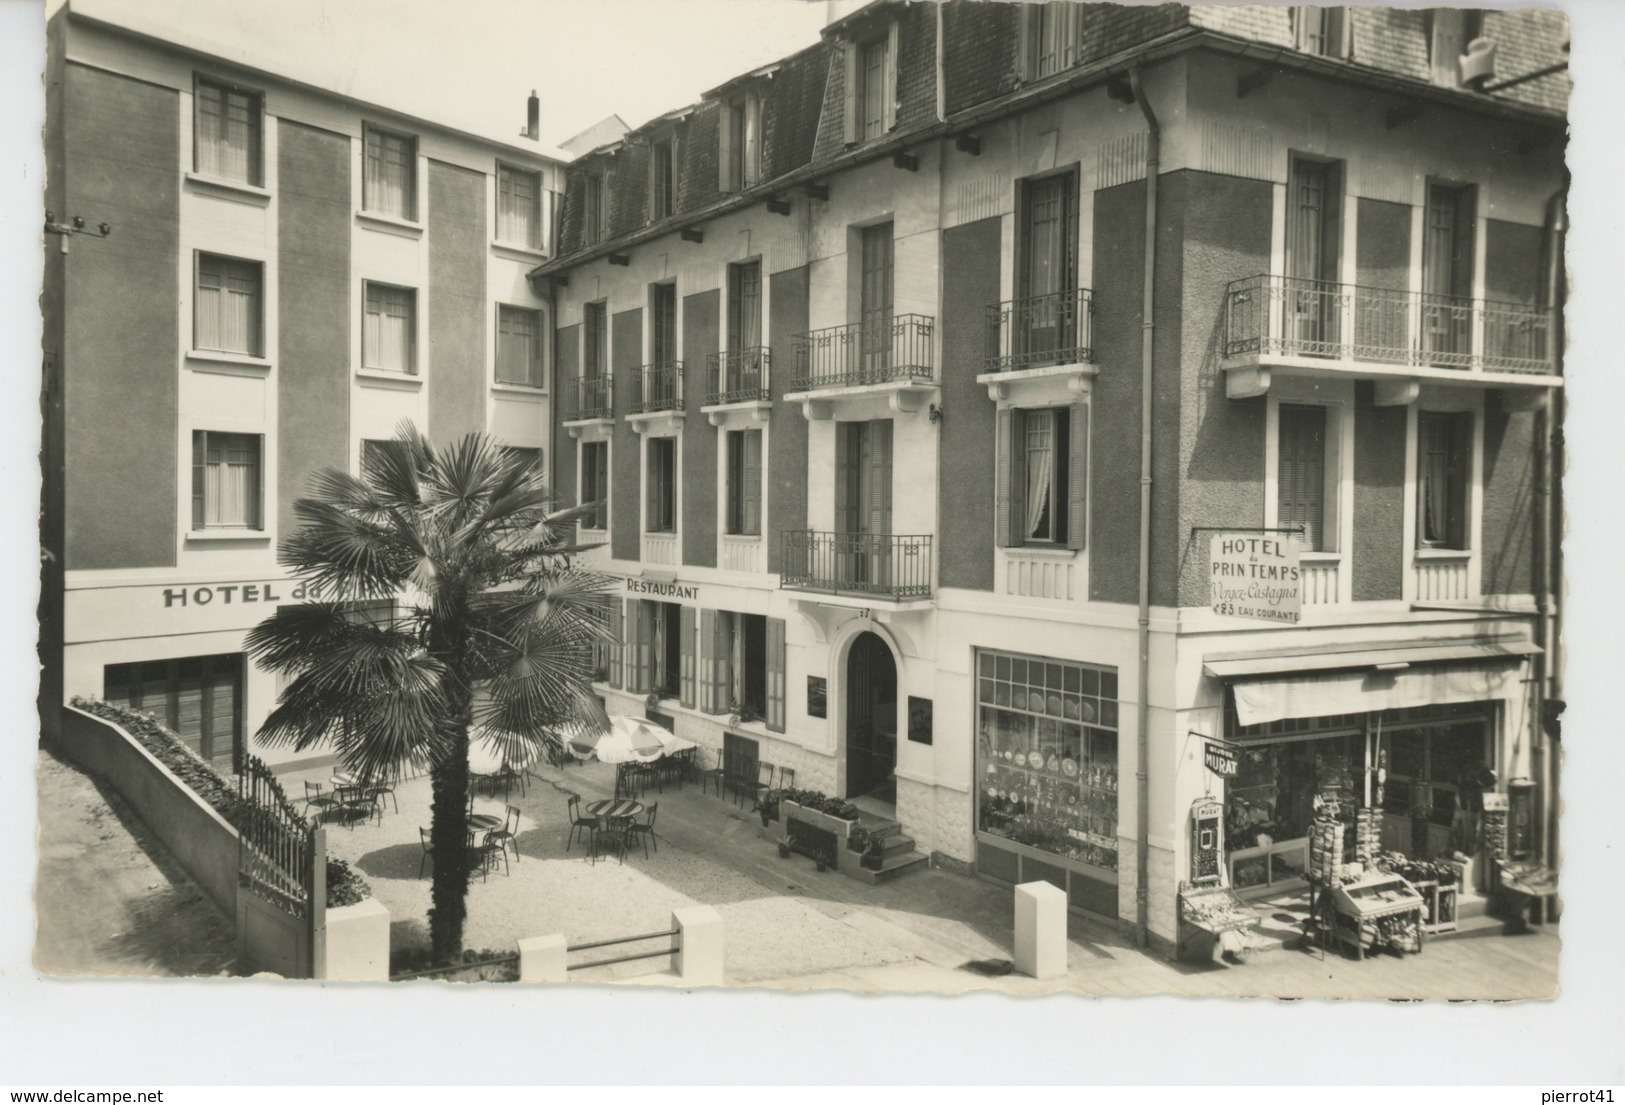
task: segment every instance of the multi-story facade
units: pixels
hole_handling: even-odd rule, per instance
[[[1178,885],[1190,876],[1192,805],[1223,802],[1233,885],[1269,889],[1302,873],[1315,799],[1335,793],[1382,809],[1386,844],[1425,855],[1456,847],[1479,789],[1551,778],[1542,712],[1555,678],[1552,434],[1561,408],[1559,311],[1567,27],[1555,14],[1334,8],[882,3],[832,21],[818,45],[751,72],[579,159],[569,168],[559,256],[532,274],[550,280],[556,313],[552,465],[558,485],[603,506],[582,530],[604,568],[622,579],[598,686],[614,712],[651,712],[706,747],[793,768],[796,782],[890,808],[922,851],[1002,881],[1053,880],[1076,908],[1126,923],[1161,945],[1175,938]],[[1209,554],[1217,533],[1293,546],[1302,614],[1265,621],[1224,614]]]
[[[47,728],[64,696],[99,695],[157,712],[202,753],[228,771],[249,751],[275,762],[291,753],[254,747],[251,737],[276,700],[276,678],[244,662],[243,635],[277,606],[303,597],[276,562],[276,543],[295,525],[291,506],[319,467],[357,471],[364,451],[410,420],[438,441],[485,428],[512,448],[545,451],[550,421],[550,308],[525,275],[550,257],[562,158],[535,142],[535,98],[525,136],[506,141],[463,132],[64,8],[49,26],[47,205],[58,218],[109,224],[110,237],[47,237],[45,599],[41,609]]]

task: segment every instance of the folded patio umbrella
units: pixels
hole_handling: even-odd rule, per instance
[[[597,732],[583,732],[569,738],[570,749],[580,755],[594,755],[603,763],[652,762],[665,753],[672,735],[662,728],[642,719],[614,715],[608,730]]]

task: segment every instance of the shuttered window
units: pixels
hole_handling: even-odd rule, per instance
[[[677,326],[676,287],[674,283],[650,284],[650,363],[658,365],[668,365],[677,361]],[[670,395],[661,395],[657,398],[667,399]],[[653,399],[658,397],[651,395],[645,399]]]
[[[995,525],[997,544],[1007,547],[1026,545],[1061,545],[1078,550],[1084,547],[1087,524],[1088,407],[1085,403],[1067,407],[1026,410],[1006,408],[997,413]]]
[[[365,309],[363,331],[363,366],[367,368],[416,374],[415,290],[368,282],[365,289]]]
[[[684,606],[680,608],[679,622],[680,638],[680,667],[679,700],[683,707],[692,709],[696,706],[698,671],[697,611],[694,607]]]
[[[607,500],[610,492],[608,473],[608,442],[585,442],[581,446],[581,503],[598,503],[597,509],[582,519],[583,528],[598,530],[607,530],[609,513]]]
[[[193,432],[192,453],[192,529],[197,530],[216,528],[261,529],[261,438],[257,435],[226,433],[199,430]]]
[[[1418,449],[1417,468],[1418,542],[1420,546],[1462,550],[1468,549],[1468,499],[1470,479],[1473,418],[1469,412],[1437,412],[1423,411],[1418,413]]]
[[[778,733],[786,730],[786,622],[782,619],[769,618],[765,620],[766,682],[766,724],[768,729]]]
[[[758,261],[730,265],[729,270],[729,284],[728,351],[733,353],[762,346],[761,268]]]
[[[497,311],[496,377],[498,382],[536,387],[543,386],[541,346],[541,320],[539,311],[499,304]]]
[[[650,147],[650,159],[649,218],[651,222],[666,218],[674,212],[675,183],[674,162],[674,141],[670,138],[655,140]]]
[[[762,431],[758,430],[728,431],[727,438],[727,477],[726,532],[731,535],[760,535],[762,440]]]
[[[705,713],[718,714],[728,712],[730,705],[728,694],[728,663],[731,635],[725,614],[711,610],[701,610],[699,615],[698,638],[699,649],[698,690],[699,709]]]
[[[607,317],[606,306],[602,301],[584,305],[583,312],[584,349],[583,361],[584,375],[588,378],[601,378],[607,374]]]
[[[1081,15],[1078,4],[1067,2],[1049,2],[1035,6],[1030,17],[1033,21],[1030,38],[1033,53],[1030,71],[1033,77],[1041,78],[1059,72],[1076,64],[1078,56],[1078,31]]]
[[[645,533],[676,532],[676,440],[670,437],[648,438],[645,478],[646,484],[646,504]]]
[[[242,731],[241,713],[243,662],[241,654],[217,655],[110,665],[104,668],[103,700],[154,715],[188,746],[225,775],[238,770]]]
[[[497,240],[519,245],[534,249],[540,247],[540,173],[499,164],[497,172]]]
[[[610,686],[617,688],[622,687],[624,675],[626,620],[623,600],[611,598],[609,605],[609,623],[610,639],[606,649],[607,671],[607,680]]]
[[[262,110],[260,94],[200,78],[196,82],[194,96],[195,116],[194,120],[195,170],[201,174],[254,185],[262,184]]]
[[[899,39],[899,26],[894,20],[885,33],[859,41],[848,42],[844,48],[845,64],[844,141],[849,145],[878,138],[894,129],[897,122],[897,97],[898,93],[897,62]]]
[[[363,183],[363,206],[366,211],[409,220],[416,220],[416,174],[417,144],[414,138],[369,127],[365,130],[365,149]]]
[[[1326,549],[1324,517],[1327,475],[1326,454],[1327,430],[1326,407],[1282,404],[1278,409],[1278,525],[1285,527],[1302,527],[1301,548],[1320,552]]]
[[[1345,7],[1333,6],[1302,5],[1292,8],[1291,17],[1296,48],[1304,52],[1329,57],[1346,57],[1348,53],[1348,12]]]
[[[194,347],[199,350],[231,352],[251,356],[262,356],[262,285],[263,267],[260,263],[233,259],[210,254],[197,254],[197,284],[194,308]]]

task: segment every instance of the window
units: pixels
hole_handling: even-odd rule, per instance
[[[1473,418],[1470,412],[1442,412],[1420,411],[1418,415],[1417,500],[1417,534],[1419,546],[1458,550],[1468,549],[1468,506]]]
[[[1429,29],[1429,53],[1432,81],[1447,87],[1458,87],[1461,83],[1460,58],[1467,53],[1468,43],[1482,35],[1483,13],[1476,10],[1453,8],[1435,8],[1428,13]]]
[[[1027,545],[1058,545],[1075,549],[1083,549],[1087,523],[1087,444],[1088,406],[1082,404],[1066,407],[1030,409],[1008,408],[998,411],[999,449],[996,458],[998,543],[1007,547]]]
[[[541,247],[540,226],[540,173],[498,164],[497,172],[497,240],[536,249]]]
[[[673,603],[645,601],[640,603],[643,614],[643,643],[650,657],[645,686],[634,689],[652,691],[663,697],[675,697],[679,695],[684,649],[682,635],[683,607]]]
[[[650,362],[657,365],[668,365],[678,360],[677,345],[677,319],[676,286],[672,283],[650,285]]]
[[[652,533],[668,533],[676,531],[676,440],[672,437],[656,437],[647,440],[646,483],[646,506],[645,531]]]
[[[590,609],[590,615],[603,626],[609,636],[609,640],[593,639],[590,645],[591,678],[596,682],[607,682],[618,687],[620,682],[622,604],[619,598],[609,595],[599,595]]]
[[[361,443],[360,458],[360,468],[363,475],[379,470],[387,454],[401,448],[402,442],[388,439],[364,439]]]
[[[1293,156],[1290,162],[1286,235],[1287,305],[1289,335],[1295,343],[1292,351],[1308,355],[1333,355],[1339,352],[1339,313],[1344,299],[1335,285],[1339,277],[1341,236],[1342,163]]]
[[[748,430],[730,431],[726,434],[727,493],[726,502],[726,532],[731,535],[760,535],[762,436],[761,429]]]
[[[1118,717],[1116,669],[1010,653],[979,651],[976,658],[978,721],[978,831],[1096,868],[1104,875],[1117,871]]]
[[[718,612],[719,626],[726,646],[718,661],[724,665],[725,692],[728,696],[727,706],[730,713],[738,714],[743,722],[765,718],[767,710],[767,619],[764,615]]]
[[[607,316],[606,305],[602,302],[585,304],[583,311],[583,324],[584,340],[583,361],[584,375],[589,378],[601,378],[607,375]]]
[[[416,219],[416,170],[417,150],[416,139],[369,127],[364,132],[365,151],[363,181],[363,206],[366,211],[412,221]]]
[[[1074,173],[1066,172],[1024,182],[1019,193],[1019,232],[1018,303],[1012,317],[1011,350],[1017,367],[1037,367],[1082,359],[1080,322],[1086,322],[1077,293],[1077,179]]]
[[[1029,16],[1028,39],[1029,46],[1028,73],[1033,79],[1045,77],[1069,68],[1077,63],[1079,33],[1082,15],[1077,4],[1064,2],[1049,2],[1034,6]]]
[[[889,378],[897,336],[894,321],[894,225],[890,222],[862,228],[859,232],[858,312],[862,331],[860,339],[862,383],[876,382]]]
[[[610,491],[608,471],[608,442],[584,442],[581,447],[580,478],[581,482],[580,503],[598,503],[596,509],[582,520],[582,528],[604,531],[608,525],[608,499]]]
[[[654,140],[650,146],[649,221],[654,222],[674,214],[675,202],[674,141],[670,136]]]
[[[1330,498],[1327,486],[1327,410],[1321,406],[1281,404],[1278,409],[1278,458],[1277,463],[1278,525],[1282,527],[1301,526],[1300,548],[1312,551],[1328,550],[1325,502]]]
[[[262,117],[260,94],[199,77],[194,87],[194,166],[197,173],[258,186],[262,183]]]
[[[851,145],[875,139],[894,129],[897,122],[897,63],[898,29],[894,21],[884,33],[851,41],[845,44],[845,143]]]
[[[729,265],[728,302],[728,350],[733,353],[760,347],[762,343],[761,267],[759,260]]]
[[[763,721],[771,731],[782,732],[785,728],[785,621],[739,612],[700,610],[695,627],[698,652],[696,701],[700,710],[714,714],[738,714],[741,721]]]
[[[415,291],[408,289],[368,282],[365,287],[365,312],[363,332],[363,366],[367,368],[415,374]]]
[[[199,350],[231,352],[251,356],[261,356],[263,352],[262,329],[262,286],[263,266],[259,263],[232,259],[209,254],[199,254],[197,258],[197,287],[194,308],[194,347]]]
[[[536,387],[543,386],[542,350],[541,341],[542,330],[540,313],[535,310],[499,304],[497,311],[496,377],[498,382]]]
[[[1424,350],[1434,364],[1464,368],[1471,354],[1473,326],[1472,297],[1476,216],[1475,190],[1471,187],[1432,182],[1428,185],[1423,244],[1422,302]]]
[[[581,177],[582,215],[582,244],[589,246],[603,241],[607,236],[607,188],[605,176],[600,173],[586,173]]]
[[[762,101],[759,92],[749,92],[728,105],[720,130],[720,190],[730,192],[749,189],[762,179]]]
[[[257,435],[196,430],[192,436],[192,529],[261,529],[261,438]]]
[[[1301,5],[1293,8],[1291,14],[1295,46],[1299,51],[1330,57],[1343,58],[1349,55],[1348,9],[1344,7],[1330,7],[1314,5]]]
[[[241,653],[107,665],[104,669],[103,700],[152,714],[219,771],[228,774],[237,771],[242,732],[241,708],[244,664]]]
[[[503,458],[511,465],[523,468],[537,468],[542,464],[541,448],[531,447],[503,446],[502,451]]]

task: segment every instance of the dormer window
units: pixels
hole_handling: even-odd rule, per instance
[[[589,246],[603,241],[607,236],[607,214],[608,208],[606,175],[601,173],[584,173],[581,179],[582,214],[582,244]]]
[[[897,122],[897,92],[898,24],[894,21],[882,30],[849,40],[845,45],[845,143],[851,145],[874,140],[895,129]]]
[[[648,218],[651,223],[671,216],[675,210],[676,177],[675,166],[675,138],[670,132],[651,140],[649,152],[649,205]]]
[[[720,130],[720,189],[725,192],[743,191],[757,184],[762,179],[762,99],[759,91],[749,91],[726,104]]]
[[[1462,83],[1460,60],[1467,52],[1468,44],[1483,33],[1483,13],[1475,10],[1452,8],[1435,8],[1429,12],[1429,25],[1430,69],[1433,82],[1446,87],[1459,87]]]
[[[1291,10],[1295,48],[1306,53],[1335,58],[1346,58],[1349,54],[1350,35],[1349,30],[1349,12],[1346,7],[1334,6],[1300,5]]]
[[[1023,52],[1025,75],[1028,79],[1040,79],[1068,69],[1077,64],[1080,55],[1079,42],[1083,16],[1080,4],[1071,2],[1050,2],[1030,5],[1023,13],[1025,44]]]

